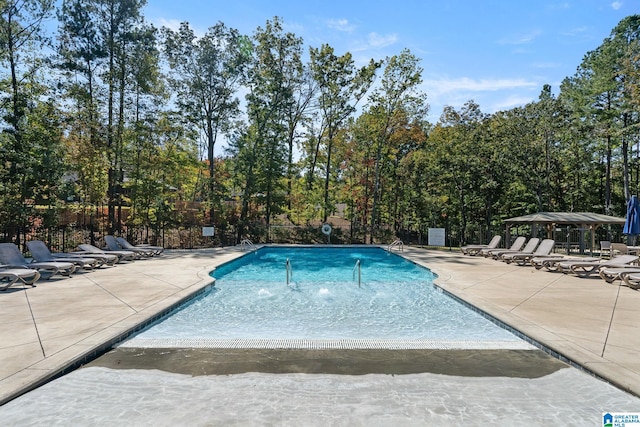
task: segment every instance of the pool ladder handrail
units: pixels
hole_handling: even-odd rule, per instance
[[[399,251],[403,252],[404,246],[403,241],[398,239],[393,242],[388,246],[387,251],[390,252],[392,251],[394,247],[398,247],[399,249]]]
[[[240,244],[242,252],[243,251],[245,251],[247,247],[249,251],[254,251],[256,250],[256,246],[255,245],[251,240],[247,239],[243,239]]]
[[[356,272],[357,269],[357,279],[359,289],[361,286],[361,263],[359,258],[356,262],[352,272],[352,280],[355,280]]]
[[[292,275],[292,268],[291,263],[289,258],[287,258],[286,261],[286,284],[289,285],[293,278]]]

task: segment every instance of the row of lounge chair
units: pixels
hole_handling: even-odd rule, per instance
[[[479,255],[510,263],[521,265],[531,265],[538,269],[545,269],[549,271],[556,271],[568,274],[574,274],[580,277],[586,277],[597,275],[609,283],[619,280],[633,289],[640,289],[640,265],[638,265],[639,257],[635,255],[631,255],[618,251],[612,251],[610,259],[587,257],[566,257],[562,255],[551,253],[556,243],[553,239],[545,239],[541,241],[537,238],[532,238],[527,241],[522,236],[515,239],[511,247],[504,249],[493,247],[494,238],[488,245],[472,245],[472,249],[461,250],[466,255]]]
[[[12,243],[0,243],[0,291],[4,291],[16,284],[28,285],[33,287],[39,279],[48,279],[55,275],[70,276],[80,269],[91,271],[104,265],[112,266],[121,261],[131,261],[143,258],[148,258],[162,254],[165,248],[159,246],[143,245],[134,246],[122,237],[105,236],[105,248],[101,249],[93,245],[87,244],[78,245],[78,250],[67,253],[52,253],[43,241],[37,240],[27,241],[27,247],[32,257],[31,261],[27,260],[16,245]]]
[[[491,257],[497,260],[503,261],[509,264],[514,263],[520,265],[530,264],[533,258],[546,257],[550,256],[555,244],[554,239],[545,239],[541,241],[539,238],[532,238],[527,241],[524,237],[517,237],[509,249],[491,249],[482,251],[481,254],[485,257]]]
[[[474,256],[479,254],[483,250],[487,249],[488,250],[497,248],[501,240],[501,235],[495,235],[488,244],[484,245],[480,244],[463,246],[460,248],[463,254],[468,255]]]

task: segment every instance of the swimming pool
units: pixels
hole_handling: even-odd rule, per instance
[[[309,346],[369,348],[526,348],[522,340],[446,294],[432,284],[435,277],[431,271],[397,255],[376,247],[266,247],[217,268],[211,275],[216,278],[215,286],[204,295],[186,304],[174,313],[150,326],[120,346],[151,347],[193,346],[214,347],[262,347],[297,348]]]

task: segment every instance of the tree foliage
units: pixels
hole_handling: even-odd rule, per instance
[[[46,74],[47,59],[39,50],[49,43],[43,28],[43,22],[53,14],[53,0],[9,0],[0,2],[0,104],[2,116],[2,131],[0,135],[0,215],[4,220],[4,225],[11,228],[6,235],[19,242],[34,221],[34,217],[38,214],[35,208],[37,203],[43,203],[50,209],[55,209],[57,202],[57,194],[61,172],[62,151],[60,147],[61,128],[59,110],[54,100],[52,88],[44,83]]]
[[[59,4],[57,42],[51,52],[41,49],[49,42],[42,22],[53,14],[54,3],[48,0],[13,0],[0,3],[0,87],[2,122],[0,137],[0,228],[16,230],[3,235],[18,241],[36,223],[56,224],[58,208],[72,206],[98,220],[106,204],[109,232],[141,228],[154,235],[166,226],[214,224],[238,241],[247,237],[268,241],[271,225],[313,226],[336,219],[332,213],[343,210],[352,232],[344,241],[363,242],[385,241],[397,236],[424,236],[428,227],[446,227],[462,243],[498,232],[505,218],[541,211],[592,211],[623,216],[625,201],[640,188],[640,15],[624,18],[598,48],[586,53],[574,74],[564,79],[557,95],[544,84],[537,99],[523,106],[488,114],[474,101],[444,108],[437,123],[428,123],[427,93],[422,92],[422,61],[407,49],[381,60],[373,58],[358,67],[350,51],[338,55],[328,43],[305,51],[303,39],[286,30],[277,16],[248,36],[219,22],[200,35],[185,22],[177,29],[156,29],[144,21],[142,0],[65,0]]]
[[[192,126],[195,126],[204,138],[207,155],[209,160],[208,199],[210,206],[210,221],[215,221],[215,205],[220,203],[220,198],[216,191],[214,152],[219,134],[230,133],[233,119],[239,114],[239,102],[236,93],[244,79],[244,69],[251,55],[250,41],[236,30],[227,27],[221,22],[210,28],[204,36],[198,38],[187,22],[183,22],[178,31],[163,28],[164,54],[173,72],[170,76],[171,87],[175,91],[178,110],[184,114]]]

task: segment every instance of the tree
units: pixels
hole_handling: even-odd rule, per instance
[[[56,105],[46,99],[52,97],[48,86],[42,83],[45,79],[47,62],[41,49],[49,43],[42,26],[44,21],[52,15],[54,2],[50,0],[11,0],[0,3],[0,63],[3,67],[0,88],[3,127],[0,139],[0,163],[4,172],[0,189],[0,210],[4,225],[10,228],[10,235],[14,234],[16,243],[20,243],[21,236],[36,214],[35,203],[41,200],[42,190],[46,188],[48,203],[53,203],[51,189],[59,185],[59,150],[60,138],[56,130],[58,115]]]
[[[636,38],[630,41],[626,47],[623,62],[623,73],[626,77],[624,83],[625,97],[628,101],[630,110],[636,117],[640,111],[640,40]],[[629,137],[632,142],[635,138],[636,146],[636,157],[632,159],[630,167],[631,171],[630,181],[636,185],[630,184],[632,194],[637,194],[640,189],[640,138],[637,137],[640,126],[637,121],[628,127]],[[635,179],[632,177],[635,170]]]
[[[110,232],[119,231],[123,221],[122,208],[125,203],[124,186],[128,163],[125,154],[139,116],[140,102],[144,90],[146,94],[152,94],[158,85],[142,83],[144,79],[157,82],[157,75],[147,71],[152,60],[156,69],[158,59],[155,50],[155,29],[145,24],[141,12],[145,0],[70,0],[63,3],[59,16],[61,23],[59,42],[60,69],[69,77],[64,86],[66,93],[74,102],[70,114],[73,132],[69,139],[78,150],[75,167],[90,203],[101,203],[105,198],[101,186],[105,172],[107,180],[106,197],[108,205],[108,219]]]
[[[300,98],[296,98],[303,72],[301,60],[302,41],[293,34],[283,32],[281,21],[277,18],[273,21],[267,21],[265,28],[258,28],[254,36],[254,61],[248,71],[247,113],[249,124],[248,133],[242,138],[235,140],[244,142],[236,147],[235,154],[243,157],[244,161],[237,164],[243,166],[240,172],[244,175],[245,180],[242,191],[242,206],[240,222],[238,229],[238,243],[242,237],[244,224],[247,219],[250,200],[256,194],[261,194],[264,208],[264,223],[269,227],[272,216],[282,212],[285,204],[285,177],[291,179],[291,163],[293,144],[297,123],[301,120],[302,108]]]
[[[421,78],[422,68],[418,66],[419,60],[406,49],[398,55],[386,59],[384,73],[379,87],[375,89],[369,98],[370,104],[368,112],[375,117],[375,124],[370,129],[375,156],[373,160],[374,168],[374,178],[372,198],[370,243],[373,243],[373,234],[374,228],[379,222],[378,213],[381,197],[381,175],[390,160],[394,174],[400,158],[414,147],[401,145],[415,141],[403,139],[394,141],[398,144],[393,147],[394,135],[402,133],[402,130],[408,128],[412,122],[422,123],[428,111],[428,106],[425,101],[426,96],[416,90],[417,86],[422,82]],[[395,152],[394,158],[389,158]]]
[[[163,50],[172,71],[170,81],[176,92],[176,102],[179,109],[202,134],[205,140],[209,163],[208,197],[210,205],[209,220],[215,222],[215,206],[219,199],[216,193],[214,151],[218,136],[230,131],[233,118],[239,114],[239,101],[235,95],[244,79],[244,72],[251,55],[250,42],[235,29],[229,29],[221,22],[210,28],[204,36],[198,37],[185,21],[177,32],[163,27]]]
[[[613,66],[614,80],[619,84],[619,88],[621,100],[618,120],[620,124],[620,135],[623,160],[624,199],[629,200],[631,196],[629,165],[629,151],[631,142],[637,139],[638,128],[640,124],[640,109],[634,96],[637,89],[637,80],[633,82],[638,74],[638,63],[632,59],[638,55],[638,45],[640,41],[640,15],[633,15],[623,19],[613,30],[609,38],[605,40],[603,44],[613,51],[612,55],[615,59]]]
[[[156,237],[161,235],[161,230],[166,226],[178,226],[180,218],[178,210],[199,199],[200,195],[197,186],[201,163],[198,158],[198,151],[194,136],[189,134],[175,114],[158,110],[156,119],[142,120],[138,123],[135,136],[135,142],[126,155],[130,162],[128,186],[131,208],[129,224],[133,226],[143,226],[144,240],[149,240],[149,228],[153,229]]]
[[[550,86],[545,84],[537,101],[496,115],[490,121],[492,139],[500,143],[503,165],[495,165],[498,172],[492,175],[499,177],[501,192],[496,192],[502,204],[514,210],[514,215],[522,215],[534,212],[557,210],[562,204],[563,195],[563,186],[561,174],[560,155],[563,143],[561,139],[563,126],[567,126],[567,119],[561,103],[552,95]],[[519,201],[521,205],[516,207],[511,200]]]
[[[311,159],[308,174],[310,184],[312,181],[320,150],[323,145],[326,157],[323,199],[323,222],[326,220],[332,208],[329,197],[332,172],[332,156],[334,140],[341,126],[345,124],[346,119],[355,112],[357,103],[363,98],[373,82],[376,70],[379,68],[380,64],[372,60],[365,66],[359,69],[356,68],[351,54],[348,52],[341,56],[335,56],[333,48],[325,44],[320,49],[310,48],[311,71],[318,86],[319,97],[318,104],[321,122],[318,132],[315,136],[315,147],[310,154]]]
[[[98,30],[98,26],[94,25],[97,4],[90,0],[69,0],[63,2],[58,14],[60,23],[57,50],[57,66],[65,79],[61,79],[63,94],[70,101],[67,111],[68,136],[66,140],[69,172],[75,172],[79,186],[79,192],[83,213],[87,206],[97,206],[104,201],[108,187],[108,163],[104,131],[103,114],[105,102],[103,86],[100,77],[100,71],[107,56],[106,48]],[[93,225],[93,209],[90,218],[90,224]]]
[[[558,178],[558,168],[556,151],[559,147],[559,138],[561,126],[567,124],[564,119],[562,106],[552,94],[550,85],[544,85],[541,93],[538,102],[532,104],[533,114],[531,118],[536,125],[537,140],[544,148],[544,166],[539,169],[544,177],[544,183],[540,186],[537,194],[539,211],[553,211],[555,202],[554,197],[554,192],[552,188],[554,180]]]
[[[622,20],[598,48],[586,54],[575,75],[564,80],[561,89],[563,99],[575,115],[585,120],[592,128],[595,134],[604,144],[602,149],[605,159],[604,212],[610,215],[612,208],[612,167],[614,152],[620,147],[622,154],[624,189],[625,198],[629,197],[628,151],[630,134],[634,136],[633,130],[638,122],[638,112],[633,110],[633,103],[628,95],[630,91],[629,84],[630,79],[625,73],[625,60],[628,56],[630,49],[640,36],[640,15],[633,15]]]
[[[486,141],[483,136],[484,128],[488,116],[481,112],[479,105],[472,101],[468,101],[459,111],[447,105],[429,138],[429,145],[436,153],[444,194],[449,201],[451,211],[458,212],[461,232],[460,237],[461,244],[465,242],[467,229],[471,217],[476,213],[485,213],[481,217],[485,218],[490,217],[490,213],[482,211],[484,204],[478,188],[479,183],[485,181],[487,177],[483,176],[489,152],[484,147]],[[445,214],[450,215],[450,211]]]
[[[106,132],[107,157],[109,162],[108,179],[108,210],[109,224],[111,232],[119,231],[122,220],[122,213],[125,173],[124,169],[125,127],[128,123],[126,115],[127,96],[131,88],[129,82],[136,58],[131,55],[137,50],[133,47],[137,41],[137,33],[141,30],[144,20],[140,12],[146,1],[142,0],[98,0],[96,20],[106,53],[106,65],[102,76],[106,84],[107,95]]]
[[[317,88],[310,71],[309,67],[304,65],[300,59],[302,44],[302,40],[298,39],[298,50],[295,61],[284,76],[288,80],[287,85],[291,90],[293,101],[285,104],[286,140],[288,149],[287,156],[287,214],[289,219],[292,220],[291,214],[293,206],[292,200],[293,196],[293,187],[296,174],[298,170],[294,161],[294,149],[296,143],[301,144],[300,140],[302,136],[300,129],[309,123],[311,106],[315,96]]]
[[[181,125],[179,121],[171,126],[167,125],[168,115],[164,110],[166,97],[165,82],[160,72],[159,61],[159,52],[156,47],[156,31],[154,27],[142,25],[131,33],[130,55],[136,61],[130,61],[129,72],[126,80],[130,88],[126,93],[127,104],[131,106],[128,116],[132,118],[123,129],[123,167],[127,170],[128,178],[125,188],[130,206],[130,222],[136,225],[144,225],[146,229],[153,224],[158,232],[157,216],[154,212],[155,205],[173,197],[167,190],[165,176],[173,174],[173,159],[165,159],[163,155],[174,152],[163,145],[166,141],[165,133],[184,135],[179,129]],[[190,178],[185,174],[185,182]],[[159,167],[167,168],[162,172]]]

